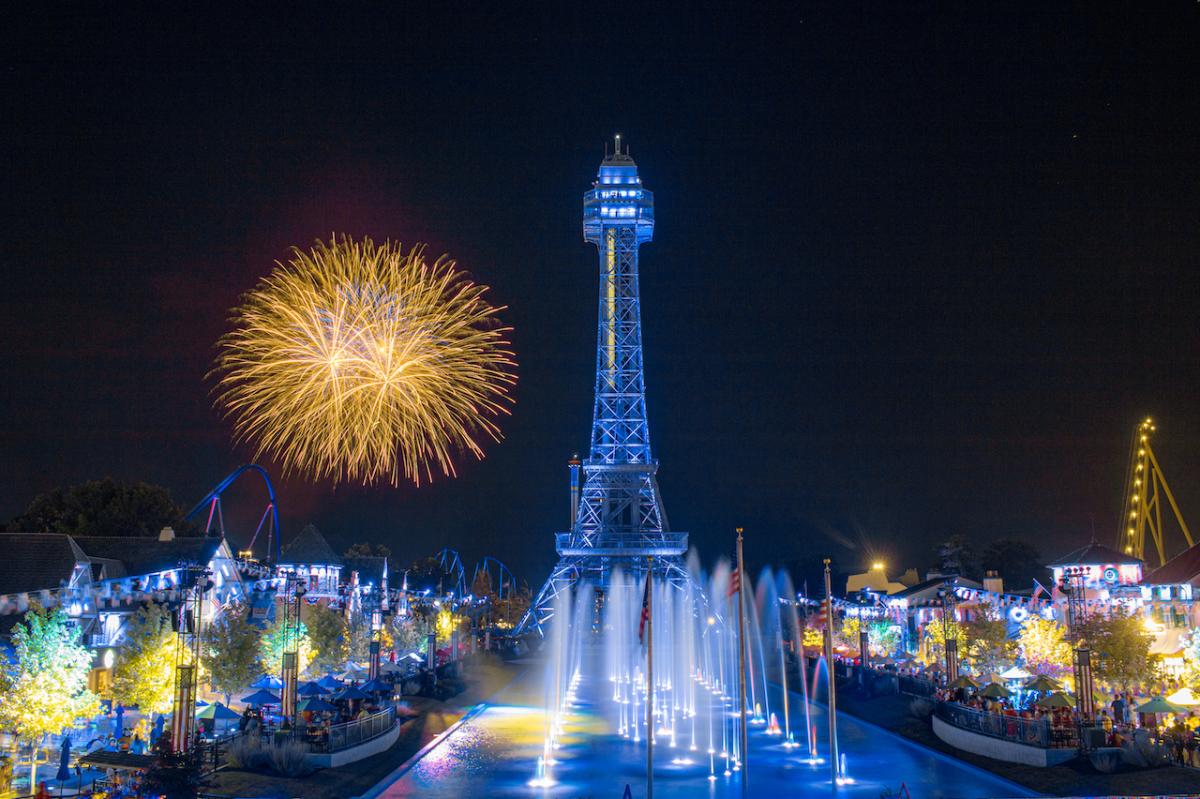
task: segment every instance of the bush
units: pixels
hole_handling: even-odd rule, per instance
[[[264,748],[259,737],[255,735],[244,735],[233,740],[228,746],[226,753],[227,762],[232,768],[251,769],[261,769],[270,766],[269,754]]]
[[[293,777],[305,776],[315,771],[307,763],[307,757],[308,749],[304,744],[293,741],[289,741],[271,746],[267,749],[270,768],[274,771],[284,776]]]
[[[934,705],[930,700],[922,698],[914,698],[909,705],[909,711],[911,715],[920,720],[926,720],[931,717],[934,709]]]

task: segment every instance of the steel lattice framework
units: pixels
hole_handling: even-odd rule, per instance
[[[594,412],[589,456],[582,464],[584,479],[571,529],[555,536],[560,561],[538,595],[520,629],[540,628],[552,616],[555,597],[584,577],[599,587],[607,586],[613,566],[620,565],[626,573],[644,574],[647,567],[682,585],[688,578],[680,557],[687,551],[687,533],[670,533],[656,478],[658,464],[652,456],[646,410],[638,271],[639,246],[652,239],[654,224],[653,195],[641,185],[635,162],[622,148],[619,135],[613,152],[605,156],[592,189],[584,195],[583,238],[599,250],[600,286]]]

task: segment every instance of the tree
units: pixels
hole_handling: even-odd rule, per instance
[[[1079,632],[1082,639],[1095,654],[1093,668],[1095,675],[1113,685],[1119,685],[1126,690],[1149,672],[1151,636],[1145,629],[1140,618],[1116,609],[1110,616],[1094,615],[1080,623]]]
[[[359,663],[368,662],[370,655],[370,646],[373,636],[373,632],[371,628],[371,614],[357,609],[351,613],[346,625],[346,641],[348,645],[348,654],[350,659]],[[394,642],[392,636],[387,625],[382,625],[379,633],[380,637],[381,651],[392,649]]]
[[[282,674],[282,656],[285,651],[285,641],[291,644],[298,653],[298,670],[301,674],[307,670],[312,661],[314,654],[306,625],[302,621],[299,625],[299,637],[294,639],[295,630],[288,630],[285,626],[282,618],[277,618],[262,634],[260,640],[260,657],[264,671],[271,674]]]
[[[97,697],[86,689],[93,656],[81,643],[79,631],[61,609],[48,611],[35,604],[15,628],[11,636],[14,658],[4,666],[4,689],[0,696],[0,728],[13,731],[17,737],[29,742],[33,746],[34,761],[31,765],[31,785],[36,786],[36,754],[45,736],[72,726],[77,719],[94,715],[98,709]]]
[[[952,620],[944,624],[941,618],[936,618],[925,624],[923,630],[923,639],[925,646],[925,657],[923,662],[930,664],[945,661],[945,641],[958,639],[961,652],[963,644],[963,633],[959,624]]]
[[[391,557],[391,552],[389,548],[380,544],[374,544],[367,542],[359,542],[350,546],[344,553],[344,557],[348,558],[367,557]]]
[[[960,534],[955,534],[936,547],[936,560],[939,570],[944,574],[955,574],[970,578],[978,577],[979,570],[978,557],[973,545],[966,537]]]
[[[425,632],[417,617],[412,614],[404,615],[396,614],[392,618],[390,627],[394,648],[402,653],[406,653],[420,650],[425,639]]]
[[[183,510],[172,500],[168,489],[140,482],[127,484],[107,478],[52,490],[36,497],[22,514],[11,519],[6,526],[9,531],[28,532],[43,532],[103,536],[134,536],[157,537],[163,527],[170,526],[180,535],[199,534],[199,530],[191,523],[183,519]]]
[[[983,570],[995,570],[1003,579],[1006,586],[1015,589],[1031,588],[1035,580],[1048,585],[1050,578],[1048,570],[1043,566],[1039,550],[1034,546],[1024,541],[1013,539],[999,539],[986,546],[978,559]]]
[[[212,687],[224,694],[227,706],[232,694],[249,685],[263,670],[259,645],[260,630],[249,622],[247,609],[240,605],[231,605],[205,630],[202,652],[202,662]]]
[[[966,643],[966,655],[980,673],[990,674],[1000,672],[1015,660],[1018,649],[1017,642],[1009,638],[1007,621],[993,608],[985,606],[962,626]]]
[[[867,625],[869,646],[874,653],[885,655],[896,651],[900,647],[902,632],[900,626],[890,620],[874,620]]]
[[[113,699],[125,705],[136,705],[145,713],[165,713],[171,710],[174,698],[174,671],[178,646],[178,637],[171,627],[171,615],[164,605],[151,603],[139,609],[126,625],[125,644],[117,650],[112,688]]]
[[[1018,640],[1018,647],[1028,669],[1039,674],[1059,674],[1068,669],[1072,661],[1071,649],[1064,636],[1064,630],[1057,622],[1034,615],[1028,618],[1023,624]]]
[[[317,672],[324,673],[343,670],[349,654],[347,636],[347,626],[343,615],[327,606],[319,604],[308,609],[306,621],[310,643],[313,649],[312,669]]]

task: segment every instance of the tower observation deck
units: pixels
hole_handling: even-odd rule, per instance
[[[687,533],[670,533],[656,478],[658,464],[652,455],[647,419],[638,273],[639,246],[652,239],[654,227],[653,194],[642,186],[637,167],[617,135],[614,150],[603,159],[594,185],[583,197],[583,232],[585,241],[597,246],[599,258],[599,307],[593,419],[590,449],[582,464],[583,480],[569,531],[555,534],[559,563],[532,606],[521,628],[540,627],[551,616],[554,598],[584,577],[599,587],[606,586],[613,567],[619,564],[626,573],[643,573],[649,567],[671,579],[686,580],[680,559],[687,549]]]

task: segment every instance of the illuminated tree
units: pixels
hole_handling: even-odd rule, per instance
[[[226,608],[214,623],[205,630],[202,653],[202,664],[213,687],[224,694],[227,706],[232,694],[249,685],[263,670],[259,640],[261,633],[259,629],[249,622],[246,608],[240,605],[233,605]]]
[[[1080,635],[1093,652],[1093,669],[1096,676],[1114,685],[1118,685],[1127,690],[1132,684],[1149,675],[1150,667],[1150,649],[1152,637],[1145,628],[1141,618],[1116,610],[1110,616],[1094,615],[1082,622],[1079,629]]]
[[[895,623],[887,620],[873,620],[867,626],[870,649],[877,654],[886,654],[894,652],[899,648],[901,641],[901,627]]]
[[[959,624],[952,620],[945,624],[940,618],[931,621],[924,626],[923,633],[925,656],[922,662],[931,664],[943,661],[945,656],[945,644],[946,640],[958,639],[960,650],[963,646],[963,631]]]
[[[1018,647],[1028,670],[1040,674],[1060,674],[1069,667],[1072,661],[1071,649],[1065,638],[1064,630],[1057,622],[1034,615],[1029,617],[1023,624],[1018,640]]]
[[[284,642],[290,642],[298,654],[298,669],[301,674],[309,668],[315,654],[308,634],[307,627],[302,621],[299,625],[299,637],[295,637],[295,630],[287,630],[281,618],[278,618],[264,630],[260,639],[260,654],[263,670],[270,674],[280,674],[282,670],[282,656],[286,650]]]
[[[165,713],[171,710],[174,696],[174,672],[177,650],[177,635],[172,629],[170,612],[162,605],[153,602],[140,609],[127,623],[125,643],[117,652],[112,689],[113,699],[125,705],[135,705],[146,713]]]
[[[438,646],[442,647],[449,644],[451,634],[460,627],[462,618],[454,614],[448,609],[444,608],[437,613],[435,625]]]
[[[345,641],[348,646],[348,654],[350,659],[359,663],[365,663],[370,657],[370,645],[374,634],[371,628],[371,613],[357,610],[351,613],[345,627]],[[381,625],[380,634],[381,650],[390,650],[393,646],[394,642],[387,625]]]
[[[985,606],[963,625],[963,630],[966,641],[965,655],[980,673],[996,673],[1002,671],[1015,660],[1018,652],[1018,643],[1008,637],[1008,624],[997,611],[989,606]]]
[[[3,667],[4,689],[0,696],[0,728],[14,732],[16,737],[32,744],[35,759],[31,766],[31,785],[36,786],[36,753],[46,735],[59,733],[74,724],[77,719],[93,716],[98,710],[97,697],[86,689],[93,656],[80,642],[80,633],[61,609],[48,611],[35,604],[15,628],[11,637],[14,658]]]
[[[399,652],[406,653],[420,650],[425,640],[425,633],[417,617],[411,614],[404,616],[398,614],[393,617],[390,625],[394,648]]]
[[[314,672],[325,673],[344,670],[349,651],[347,636],[347,625],[343,615],[325,605],[317,604],[306,611],[308,635],[313,651],[312,667]]]

